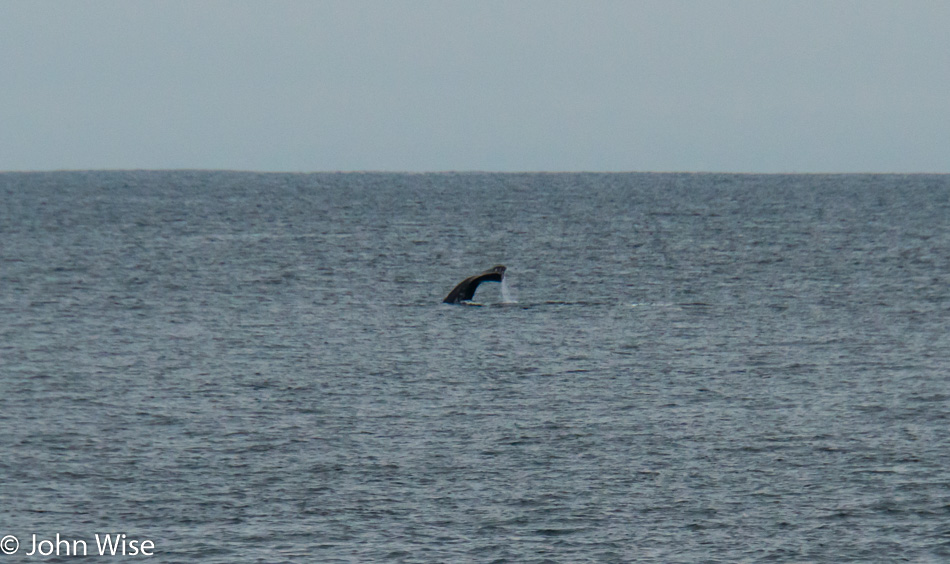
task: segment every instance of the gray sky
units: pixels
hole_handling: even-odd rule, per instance
[[[535,170],[809,172],[950,172],[950,2],[943,0],[532,1],[528,0],[232,1],[38,1],[0,0],[0,170],[135,168],[181,168],[304,171],[343,170]]]

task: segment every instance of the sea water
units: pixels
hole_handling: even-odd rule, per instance
[[[950,554],[950,177],[919,175],[536,174],[279,174],[133,171],[0,174],[0,537],[0,548],[26,560],[32,541],[93,549],[105,535],[153,547],[155,562],[895,562],[943,562]],[[474,308],[440,303],[458,281],[497,264],[507,265],[506,285],[482,284]]]

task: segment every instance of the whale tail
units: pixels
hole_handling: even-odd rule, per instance
[[[498,265],[479,274],[467,278],[458,284],[446,297],[443,301],[443,303],[457,304],[466,301],[470,301],[473,297],[479,285],[483,282],[489,281],[494,282],[502,282],[506,271],[506,267],[502,265]]]

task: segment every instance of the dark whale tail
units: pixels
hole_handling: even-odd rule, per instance
[[[501,282],[505,274],[506,267],[502,265],[498,265],[480,274],[467,278],[457,285],[446,297],[443,301],[443,303],[457,304],[463,301],[468,301],[472,299],[479,284],[486,281]]]

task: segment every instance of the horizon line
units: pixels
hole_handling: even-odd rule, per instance
[[[923,171],[819,171],[797,172],[761,172],[753,171],[685,170],[502,170],[468,169],[416,170],[359,169],[317,170],[263,170],[216,168],[63,168],[61,169],[22,169],[0,170],[0,174],[74,173],[83,172],[217,172],[261,174],[367,174],[422,175],[453,174],[495,174],[500,175],[509,174],[513,175],[526,174],[694,174],[755,175],[761,176],[772,175],[943,175],[950,175],[950,171],[941,172]]]

